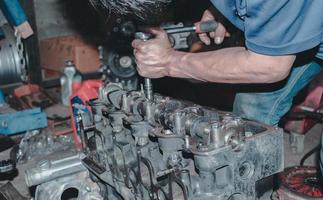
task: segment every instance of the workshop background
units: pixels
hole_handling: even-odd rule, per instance
[[[92,181],[99,178],[86,174],[79,156],[81,142],[76,134],[79,130],[78,109],[88,112],[96,106],[94,102],[91,106],[81,104],[99,97],[98,88],[111,82],[121,84],[125,90],[139,90],[144,81],[137,73],[131,42],[140,26],[182,27],[191,26],[199,20],[204,10],[212,6],[208,0],[199,0],[198,4],[193,0],[174,0],[167,9],[167,14],[152,18],[148,21],[142,21],[131,16],[119,16],[112,13],[108,14],[92,7],[88,1],[72,0],[0,0],[1,16],[0,47],[0,200],[39,199],[92,199],[87,197],[88,185],[91,185],[93,199],[100,199],[95,192],[103,185],[94,185]],[[323,198],[319,172],[316,169],[320,138],[322,131],[322,106],[323,84],[321,75],[298,95],[291,110],[279,124],[284,131],[283,138],[283,155],[285,172],[268,177],[256,187],[258,199],[306,199]],[[255,90],[269,86],[260,85],[256,86],[204,83],[198,81],[169,78],[152,80],[154,92],[167,96],[222,111],[232,111],[234,97],[237,92]],[[231,34],[221,45],[204,46],[199,40],[196,34],[190,32],[172,35],[174,40],[181,50],[186,51],[197,52],[244,45],[243,33],[224,19],[218,11],[214,10],[220,16],[217,20],[226,24]],[[32,29],[34,34],[25,39],[17,34],[17,28],[27,21]],[[63,171],[60,162],[68,162],[66,170],[73,165],[74,172],[49,171],[53,167]],[[38,173],[39,168],[43,169],[41,180],[29,180],[29,174]],[[71,180],[84,179],[84,186]],[[240,195],[230,197],[230,199],[241,199]],[[64,189],[52,189],[64,184]],[[167,199],[186,199],[186,197],[171,198]],[[59,160],[49,164],[47,160]],[[116,193],[111,187],[109,192]],[[274,179],[274,188],[270,187]]]

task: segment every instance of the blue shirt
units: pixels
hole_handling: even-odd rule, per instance
[[[257,53],[267,55],[286,55],[299,53],[313,48],[318,47],[317,57],[323,60],[323,0],[211,0],[215,7],[235,25],[245,33],[246,43],[246,47],[250,50]]]

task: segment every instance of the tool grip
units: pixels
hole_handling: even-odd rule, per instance
[[[199,22],[195,24],[196,29],[196,33],[205,33],[214,31],[218,26],[218,22],[214,20],[210,20],[210,21]]]

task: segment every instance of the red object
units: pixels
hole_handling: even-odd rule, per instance
[[[102,85],[102,81],[100,80],[89,80],[81,82],[75,81],[74,81],[72,85],[72,91],[73,93],[71,98],[75,96],[79,96],[84,102],[89,101],[89,100],[98,98],[98,90]]]
[[[319,76],[312,81],[308,94],[303,103],[292,108],[291,112],[300,112],[304,111],[301,107],[305,107],[313,109],[314,111],[323,109],[323,74],[322,72]],[[309,118],[305,118],[301,120],[290,120],[286,122],[285,126],[285,130],[296,133],[305,135],[315,124],[316,120]]]
[[[98,90],[102,85],[102,81],[100,80],[86,80],[88,81],[80,82],[76,82],[78,81],[73,82],[72,87],[73,94],[71,95],[69,108],[72,122],[73,132],[73,137],[77,147],[80,147],[81,143],[80,139],[77,132],[77,127],[74,112],[73,114],[73,110],[72,99],[75,97],[79,97],[82,101],[84,105],[90,100],[98,98],[99,92],[98,94]],[[91,107],[87,105],[88,110],[91,111]]]
[[[32,95],[30,94],[36,93],[40,91],[40,89],[38,85],[30,84],[25,84],[27,85],[23,85],[19,87],[14,90],[14,95],[19,98],[25,96]]]
[[[299,200],[308,199],[315,199],[317,198],[322,199],[323,195],[323,191],[322,186],[319,179],[319,174],[316,168],[311,166],[305,166],[301,167],[293,167],[285,169],[286,170],[279,175],[280,187],[277,192],[279,199]]]

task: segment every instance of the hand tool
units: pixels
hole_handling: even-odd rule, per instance
[[[192,32],[198,33],[198,34],[202,33],[206,33],[214,31],[218,26],[218,22],[214,20],[209,20],[211,21],[198,22],[196,23],[192,26],[183,26],[185,25],[177,26],[172,25],[170,26],[162,26],[161,28],[169,35],[181,33]],[[135,34],[135,38],[138,39],[140,39],[146,41],[153,38],[153,36],[151,33],[141,32],[136,32]]]
[[[146,97],[148,100],[152,100],[153,98],[153,90],[152,86],[151,79],[147,78],[145,78],[145,82],[144,86]],[[144,41],[146,41],[152,38],[152,35],[148,33],[139,32],[135,33],[135,39],[140,39]]]
[[[199,22],[194,24],[194,26],[186,26],[178,27],[174,26],[166,27],[168,26],[160,27],[169,35],[170,39],[172,42],[172,46],[178,42],[174,41],[177,39],[175,38],[182,38],[180,37],[175,37],[176,34],[188,33],[190,32],[201,33],[205,33],[214,31],[218,26],[218,22],[214,21],[215,20],[211,20],[209,21]],[[145,82],[144,87],[147,99],[152,100],[153,98],[153,90],[152,86],[151,79],[147,78],[145,78]],[[136,32],[135,34],[135,38],[138,39],[142,39],[140,40],[146,41],[153,38],[153,35],[149,33],[140,32]]]
[[[168,34],[172,34],[188,32],[194,32],[199,34],[200,33],[205,33],[214,31],[218,26],[218,22],[217,22],[214,20],[209,20],[211,21],[198,22],[196,23],[192,26],[187,26],[179,27],[171,28],[173,27],[167,28],[169,27],[163,27],[163,28]]]

